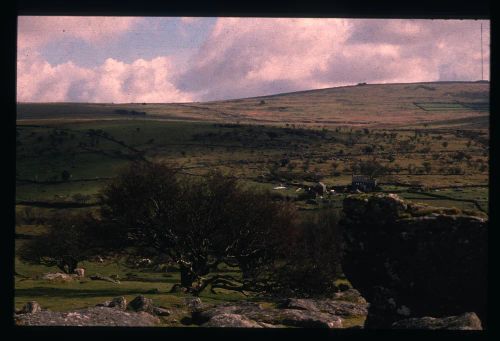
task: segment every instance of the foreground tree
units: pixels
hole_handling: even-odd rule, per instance
[[[244,279],[252,277],[259,268],[268,263],[278,255],[283,234],[293,226],[295,214],[293,207],[287,203],[273,201],[269,193],[257,192],[242,187],[234,178],[217,173],[210,174],[204,179],[180,179],[175,169],[164,164],[155,163],[135,162],[102,191],[102,224],[115,227],[111,230],[121,229],[123,235],[127,235],[128,246],[140,251],[153,248],[159,253],[168,255],[179,266],[181,277],[180,286],[191,293],[197,294],[209,284],[213,287],[230,287],[236,290],[250,289],[249,282],[244,286],[238,287],[235,282],[241,285],[244,281],[231,276],[218,274],[214,272],[221,263],[231,266],[237,266],[242,270]]]

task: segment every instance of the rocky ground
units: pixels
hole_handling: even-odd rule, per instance
[[[144,312],[128,312],[106,307],[93,307],[69,312],[53,312],[47,310],[32,314],[28,314],[16,315],[15,320],[17,325],[38,326],[111,326],[140,327],[154,326],[160,322],[159,318],[151,314]]]
[[[338,293],[333,299],[284,299],[272,305],[268,305],[245,301],[215,305],[206,305],[198,298],[186,299],[186,314],[181,322],[186,325],[205,327],[262,328],[304,327],[317,328],[345,328],[344,320],[359,319],[363,320],[367,313],[368,304],[359,294],[356,290],[351,289],[345,292]],[[97,306],[70,312],[56,312],[44,310],[35,302],[30,302],[15,314],[16,325],[46,325],[69,326],[152,326],[161,324],[161,317],[169,316],[171,312],[167,309],[155,306],[152,300],[140,295],[127,304],[126,300],[122,297],[116,297]]]
[[[198,298],[186,299],[184,307],[172,309],[156,306],[152,300],[141,295],[127,303],[124,297],[116,297],[97,306],[69,312],[56,312],[44,310],[34,301],[28,303],[15,314],[16,325],[103,326],[169,326],[169,321],[178,320],[184,325],[206,327],[259,328],[279,328],[292,327],[317,328],[416,329],[480,330],[486,327],[487,248],[488,220],[459,213],[447,214],[429,207],[409,204],[393,194],[370,196],[353,196],[343,200],[344,216],[342,222],[345,242],[342,268],[354,289],[345,289],[331,298],[313,299],[286,298],[265,303],[243,301],[211,305],[205,304]],[[104,276],[94,276],[93,280],[116,281]],[[56,279],[67,278],[58,274],[48,274]]]

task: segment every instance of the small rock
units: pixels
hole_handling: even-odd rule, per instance
[[[41,312],[41,306],[35,301],[29,301],[16,313],[21,314],[33,314]]]
[[[74,271],[74,272],[79,278],[83,278],[85,275],[85,269],[81,268],[76,268]]]
[[[203,304],[200,298],[196,297],[194,298],[185,298],[184,301],[188,308],[189,308],[190,312],[196,312],[201,310],[202,308],[203,310]]]
[[[127,303],[126,299],[122,296],[118,297],[116,297],[111,300],[108,306],[108,307],[113,308],[115,308],[121,310],[126,310],[127,304]]]
[[[167,316],[171,315],[171,312],[168,310],[164,308],[160,307],[153,307],[153,314],[159,316]]]
[[[153,313],[154,308],[152,299],[147,298],[143,295],[139,295],[130,302],[127,307],[127,310],[132,310],[137,312],[140,311],[148,312],[149,313]]]

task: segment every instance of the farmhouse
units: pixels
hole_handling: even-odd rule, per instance
[[[352,178],[351,189],[354,190],[360,190],[365,192],[369,191],[373,191],[376,188],[377,184],[377,180],[371,177],[360,175],[353,175]]]

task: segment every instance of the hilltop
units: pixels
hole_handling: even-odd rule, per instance
[[[210,102],[172,103],[95,104],[87,103],[18,103],[17,120],[54,119],[58,120],[91,119],[137,119],[215,121],[267,124],[277,125],[290,124],[310,126],[354,126],[385,127],[418,126],[427,125],[433,127],[488,128],[489,122],[489,82],[429,82],[425,83],[373,84],[360,83],[356,85],[278,94],[266,96]],[[130,114],[123,114],[126,109]]]

